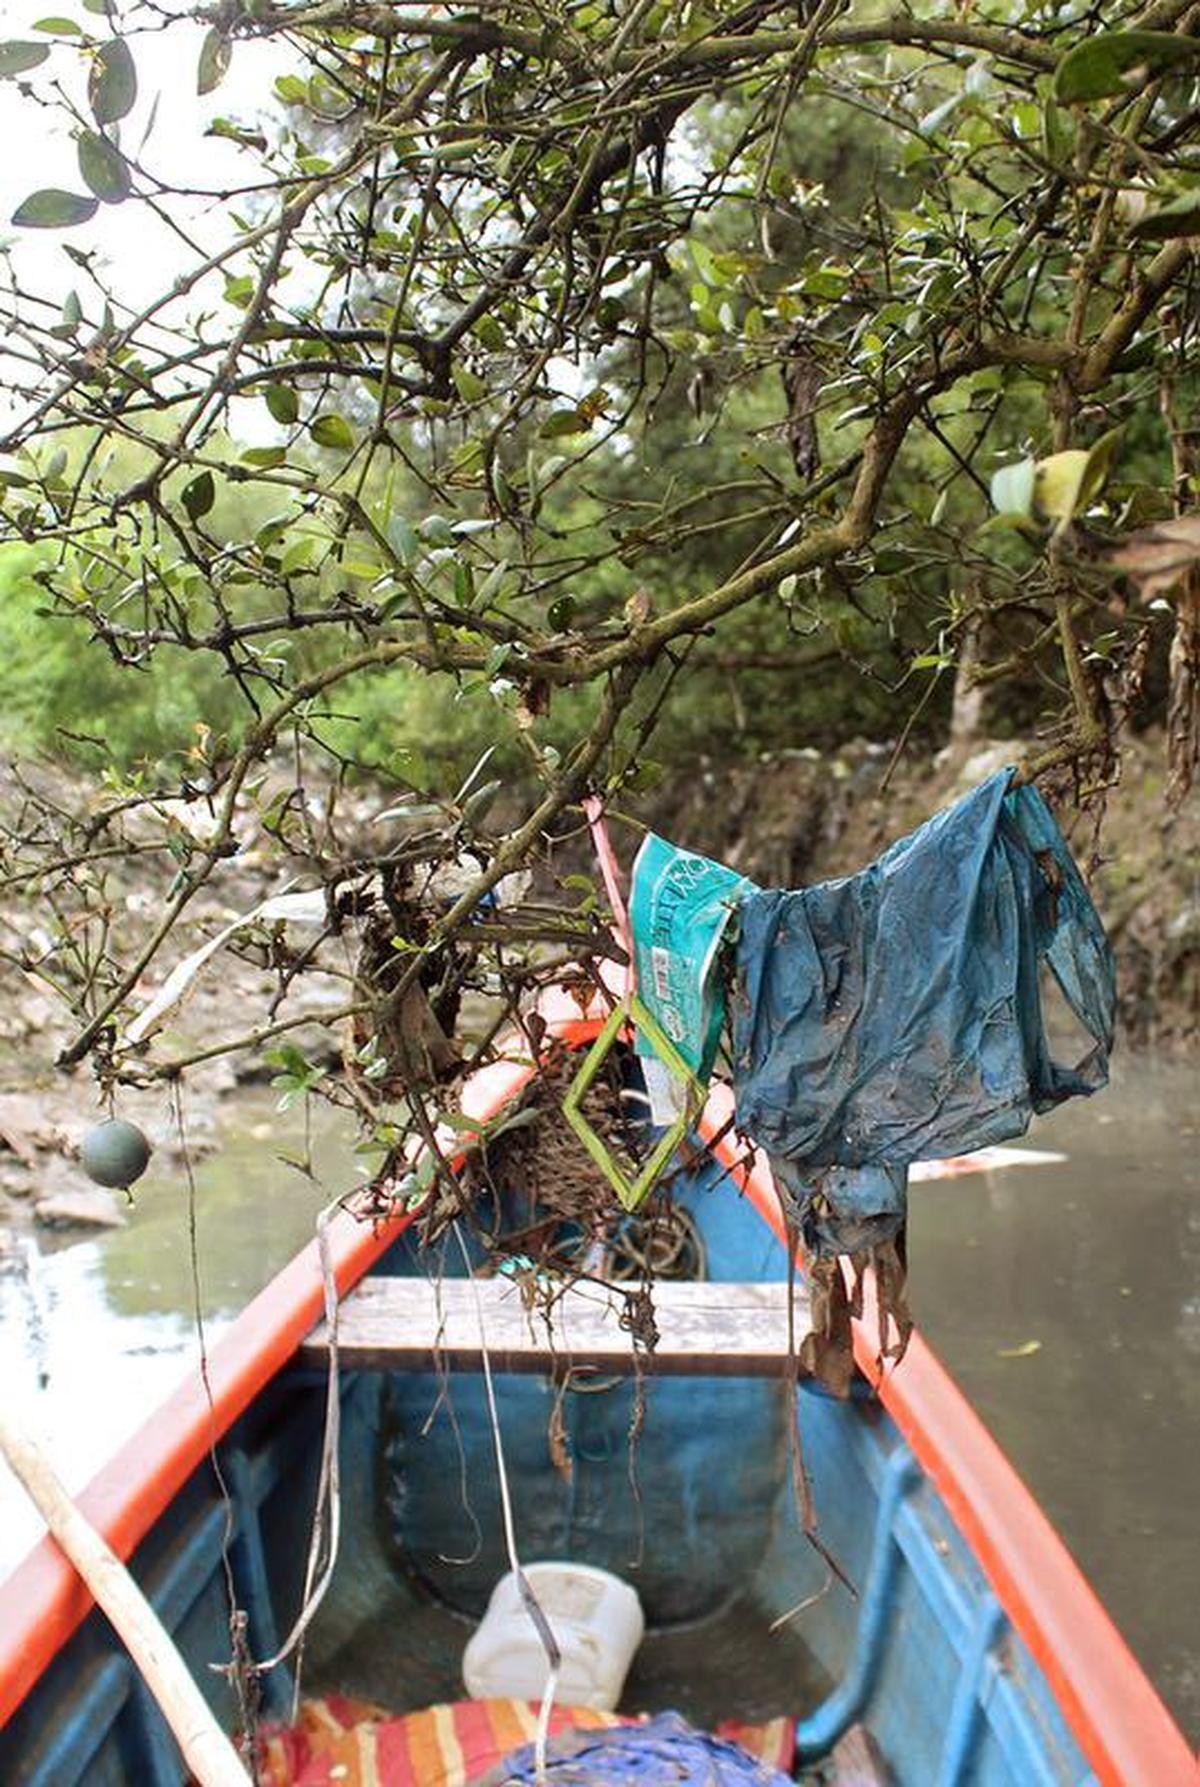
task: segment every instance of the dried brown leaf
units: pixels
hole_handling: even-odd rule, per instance
[[[1200,511],[1194,511],[1176,518],[1159,522],[1135,532],[1111,555],[1110,564],[1136,584],[1142,601],[1147,603],[1173,587],[1194,566],[1200,563]]]

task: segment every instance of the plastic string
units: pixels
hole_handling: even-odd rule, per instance
[[[323,1285],[328,1354],[325,1419],[320,1468],[301,1610],[287,1638],[274,1656],[255,1665],[262,1674],[284,1661],[299,1646],[329,1587],[337,1559],[340,1537],[340,1416],[338,1334],[339,1301],[327,1229],[341,1207],[340,1199],[323,1208],[316,1220],[316,1235]],[[294,1680],[292,1718],[298,1718],[300,1691],[300,1661],[298,1657]],[[328,1535],[323,1571],[321,1557],[326,1531]]]
[[[621,890],[619,868],[608,831],[603,802],[599,796],[591,795],[583,799],[582,808],[588,823],[594,850],[601,872],[613,917],[616,937],[629,958],[626,979],[625,1004],[631,1000],[636,989],[636,972],[632,936],[627,908]]]
[[[540,1707],[535,1742],[535,1777],[538,1787],[545,1787],[549,1723],[556,1697],[562,1658],[551,1626],[521,1565],[517,1550],[514,1521],[489,1355],[482,1304],[470,1259],[457,1219],[452,1225],[472,1290],[481,1350],[482,1371],[497,1466],[505,1541],[509,1563],[522,1601],[546,1653],[549,1669]]]

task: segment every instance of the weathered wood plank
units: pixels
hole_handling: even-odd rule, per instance
[[[548,1374],[581,1367],[612,1375],[630,1373],[636,1368],[632,1337],[620,1324],[626,1305],[620,1291],[592,1284],[574,1286],[558,1296],[549,1315],[525,1308],[519,1286],[507,1278],[467,1279],[367,1278],[345,1301],[339,1317],[339,1355],[344,1364],[355,1368],[481,1370],[480,1311],[492,1370]],[[785,1368],[788,1349],[788,1286],[781,1284],[662,1281],[654,1286],[653,1301],[659,1336],[651,1368],[656,1374],[691,1375],[779,1376]],[[328,1348],[326,1326],[321,1322],[300,1348],[300,1360],[311,1365],[325,1360]],[[804,1291],[797,1287],[795,1314],[797,1348],[810,1325]]]

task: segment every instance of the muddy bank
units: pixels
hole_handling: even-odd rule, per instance
[[[907,757],[880,794],[892,747],[862,741],[829,756],[812,751],[785,751],[730,768],[703,760],[688,773],[672,776],[643,807],[643,818],[674,841],[727,862],[765,886],[793,886],[856,872],[896,840],[1020,753],[1006,741],[929,759]],[[1117,956],[1120,1043],[1183,1055],[1200,1047],[1200,792],[1172,817],[1162,805],[1164,747],[1160,735],[1148,734],[1126,746],[1121,782],[1087,812],[1046,790],[1101,912]]]
[[[82,1231],[123,1226],[128,1205],[124,1197],[90,1185],[79,1164],[80,1143],[88,1127],[110,1114],[89,1060],[65,1072],[56,1061],[77,1033],[64,999],[21,963],[43,956],[51,976],[77,985],[80,965],[60,943],[71,914],[82,911],[69,871],[46,881],[0,883],[0,1216],[11,1228]],[[211,1050],[277,1015],[321,1014],[346,1003],[348,958],[335,973],[289,974],[290,958],[281,942],[274,958],[258,943],[235,938],[198,975],[155,1052],[173,1056]],[[152,1168],[181,1178],[185,1164],[200,1162],[246,1128],[247,1114],[274,1072],[260,1050],[228,1054],[217,1052],[189,1067],[177,1093],[167,1083],[117,1089],[114,1112],[143,1128],[154,1149]],[[283,861],[265,844],[257,812],[248,802],[235,827],[238,848],[198,896],[130,1002],[135,1009],[148,1001],[181,959],[286,884],[309,885],[303,860]],[[204,827],[205,803],[163,801],[144,822],[135,815],[121,835],[136,848],[105,867],[102,904],[93,897],[87,923],[95,928],[100,911],[109,942],[130,960],[169,904],[179,860],[170,848],[146,847],[166,830]],[[27,789],[71,812],[87,811],[89,789],[77,776],[57,765],[41,762],[26,766],[0,765],[0,805],[8,837],[21,826]],[[338,1041],[315,1025],[299,1034],[318,1063],[338,1058]],[[372,794],[346,822],[361,827],[379,802]],[[4,1262],[4,1237],[0,1229],[0,1271]]]

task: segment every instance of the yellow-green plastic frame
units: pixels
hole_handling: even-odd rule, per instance
[[[646,1006],[636,995],[615,1007],[587,1053],[566,1094],[563,1105],[566,1120],[627,1211],[638,1209],[685,1137],[699,1102],[699,1087],[690,1068]],[[631,1025],[649,1041],[658,1057],[687,1088],[684,1110],[662,1137],[636,1177],[630,1181],[582,1112],[582,1101],[626,1025]]]

